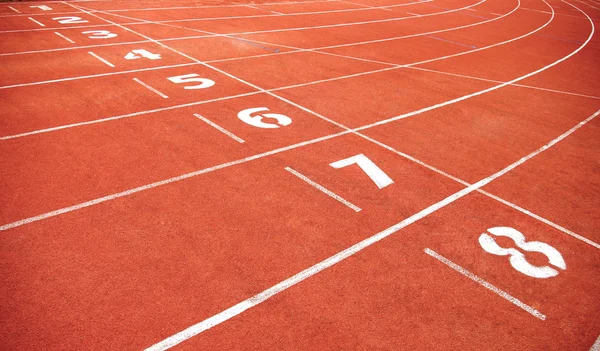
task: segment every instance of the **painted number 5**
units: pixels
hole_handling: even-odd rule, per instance
[[[199,89],[208,88],[214,85],[216,83],[211,80],[206,78],[202,78],[197,74],[189,74],[185,75],[177,76],[166,78],[174,83],[181,84],[186,83],[197,82],[201,84],[195,85],[189,85],[184,87],[184,89]]]
[[[363,154],[359,154],[348,158],[331,163],[330,166],[337,169],[345,167],[353,164],[357,164],[377,186],[380,189],[382,189],[392,184],[393,184],[393,180],[384,172],[367,157]]]
[[[553,247],[545,243],[536,241],[526,241],[524,235],[516,229],[508,227],[495,227],[487,230],[488,233],[481,234],[479,238],[479,243],[484,250],[489,253],[500,256],[509,256],[509,262],[514,269],[528,276],[536,278],[548,278],[556,276],[560,273],[551,267],[547,266],[536,266],[529,263],[526,258],[524,253],[514,248],[504,248],[499,246],[490,234],[497,237],[504,236],[513,240],[518,248],[526,252],[537,252],[545,255],[548,259],[551,265],[562,270],[566,270],[566,264],[561,254]]]

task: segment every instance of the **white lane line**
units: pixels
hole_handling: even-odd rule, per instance
[[[248,5],[244,5],[247,7],[258,10],[262,10],[259,8],[254,6]]]
[[[466,277],[470,279],[491,291],[539,319],[543,321],[546,319],[546,316],[534,308],[524,303],[515,297],[497,287],[450,260],[434,251],[428,248],[426,248],[423,252],[434,258]]]
[[[596,117],[600,113],[600,109],[596,113],[542,147],[505,168],[482,180],[453,194],[386,229],[308,268],[260,293],[241,302],[213,316],[189,327],[173,335],[146,349],[146,351],[161,351],[166,350],[217,325],[222,323],[243,312],[269,299],[275,295],[316,274],[334,265],[410,225],[482,187],[556,144]]]
[[[285,15],[285,14],[280,12],[269,10],[271,13],[279,15]]]
[[[231,132],[217,124],[211,121],[203,116],[199,114],[194,114],[194,116],[208,124],[214,128],[225,134],[231,138],[239,142],[240,143],[244,143],[245,141]]]
[[[111,63],[98,55],[90,51],[90,52],[87,53],[89,54],[105,64],[109,66],[114,68],[115,66]]]
[[[341,203],[350,208],[356,212],[360,212],[362,209],[345,199],[312,180],[299,172],[295,170],[290,167],[286,167],[285,170],[286,170],[302,180],[315,188],[320,191]]]
[[[497,16],[501,16],[501,14],[495,13],[490,13]]]
[[[133,78],[133,80],[147,89],[160,96],[165,99],[169,98],[169,97],[151,86],[145,83],[137,78]]]
[[[28,19],[39,25],[43,27],[45,27],[45,25],[37,21],[31,17],[28,17]]]
[[[436,70],[419,67],[406,67],[410,69],[429,72],[458,77],[475,80],[497,83],[503,83],[506,81],[501,81],[484,78],[466,75],[452,73]],[[516,84],[510,84],[513,86],[543,91],[575,96],[594,99],[600,99],[600,96],[587,95],[565,91],[545,88],[515,83]]]
[[[7,6],[7,7],[15,12],[20,14],[21,12],[13,7],[11,6]]]
[[[363,7],[371,9],[380,9],[389,11],[393,11],[391,9],[380,7],[376,7],[363,4],[356,3],[348,1],[342,0],[340,2],[351,4],[356,6]]]
[[[499,197],[486,191],[480,189],[479,192],[491,198],[525,214],[546,224],[589,245],[597,249],[600,249],[600,244],[559,225],[515,204]]]
[[[55,32],[53,33],[60,37],[64,39],[69,42],[74,44],[75,42],[69,38],[58,32]]]
[[[600,351],[600,335],[592,346],[589,351]]]

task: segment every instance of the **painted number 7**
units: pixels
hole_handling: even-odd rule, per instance
[[[367,157],[363,154],[359,154],[348,158],[331,163],[330,166],[337,169],[345,167],[353,164],[357,164],[377,186],[380,189],[382,189],[392,184],[393,184],[393,180],[384,172]]]

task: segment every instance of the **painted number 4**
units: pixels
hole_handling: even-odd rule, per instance
[[[357,164],[377,186],[380,189],[382,189],[392,184],[393,184],[393,180],[364,154],[360,154],[348,158],[331,163],[330,166],[337,169],[345,167],[353,164]]]
[[[159,54],[154,54],[146,50],[142,49],[135,49],[137,50],[133,50],[126,55],[125,59],[129,60],[133,60],[141,58],[146,58],[152,60],[156,60],[161,59],[161,55]]]

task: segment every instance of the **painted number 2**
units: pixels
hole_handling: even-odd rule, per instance
[[[79,17],[71,16],[67,16],[69,17],[60,17],[52,18],[52,19],[57,21],[61,24],[71,24],[84,23],[88,23],[88,21],[83,19]]]
[[[508,227],[495,227],[487,230],[488,233],[481,234],[479,238],[479,243],[484,250],[489,253],[500,256],[509,256],[509,262],[514,269],[528,276],[536,278],[549,278],[558,275],[559,271],[549,266],[536,266],[529,263],[526,258],[524,253],[514,248],[503,248],[498,245],[493,237],[489,235],[497,236],[504,236],[513,240],[518,248],[527,252],[537,252],[545,255],[548,259],[551,265],[562,270],[566,270],[566,264],[561,254],[553,247],[545,243],[536,241],[526,241],[524,235],[516,229]]]
[[[380,189],[382,189],[392,184],[393,184],[393,180],[364,154],[360,154],[348,158],[331,163],[330,166],[337,169],[345,167],[353,164],[357,164],[377,186]]]

